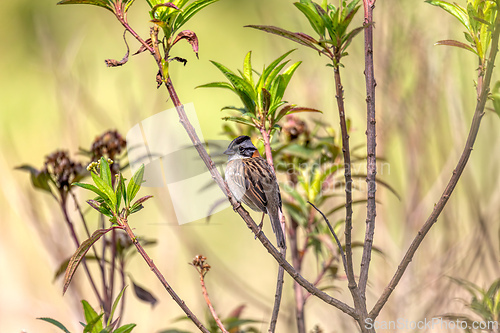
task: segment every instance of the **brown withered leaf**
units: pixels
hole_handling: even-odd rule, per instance
[[[119,61],[114,59],[106,59],[105,62],[108,68],[109,67],[116,67],[121,66],[128,62],[129,52],[129,47],[125,37],[126,33],[126,29],[123,35],[123,37],[125,44],[127,48],[127,51],[124,57],[120,60]]]
[[[187,63],[187,60],[183,58],[179,57],[172,57],[174,58],[170,58],[169,61],[177,61],[183,63],[184,67]]]
[[[179,41],[180,40],[185,39],[191,44],[192,48],[195,53],[197,58],[198,58],[198,39],[196,35],[193,31],[189,30],[185,30],[180,32],[179,33],[174,40],[172,44],[173,45]]]
[[[138,51],[133,54],[133,56],[141,53],[147,50],[147,48],[143,45],[142,44]],[[146,44],[147,44],[152,47],[152,42],[151,38],[147,38],[149,39],[145,40]]]

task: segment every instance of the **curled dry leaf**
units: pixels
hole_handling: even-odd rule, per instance
[[[185,30],[178,33],[172,44],[173,45],[175,45],[178,41],[182,39],[186,39],[191,45],[193,50],[193,52],[195,52],[197,59],[198,57],[198,39],[196,35],[193,31],[189,30]]]
[[[124,57],[120,60],[119,61],[114,59],[106,59],[105,62],[108,68],[109,67],[116,67],[121,66],[128,62],[129,52],[129,47],[125,37],[127,31],[125,30],[123,37],[125,44],[127,48],[127,51]]]

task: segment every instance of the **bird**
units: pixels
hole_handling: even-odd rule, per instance
[[[264,213],[259,228],[262,228],[264,216],[268,213],[271,223],[272,229],[276,236],[278,248],[285,248],[285,239],[280,220],[282,213],[282,203],[279,186],[273,168],[269,165],[265,159],[260,156],[257,149],[253,144],[249,136],[239,136],[230,143],[224,154],[228,155],[228,161],[225,173],[225,180],[233,197],[240,203],[242,202],[250,208],[255,211]]]

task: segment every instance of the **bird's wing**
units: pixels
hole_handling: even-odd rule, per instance
[[[273,179],[269,179],[270,176],[274,177],[274,174],[269,174],[269,171],[267,163],[263,158],[259,157],[242,159],[244,175],[245,175],[244,179],[246,191],[242,201],[253,209],[258,211],[267,212],[268,199],[266,193],[273,191],[272,184]]]

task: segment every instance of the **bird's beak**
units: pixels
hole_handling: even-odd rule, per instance
[[[235,152],[231,149],[229,148],[223,152],[223,154],[228,155],[233,155],[234,153]]]

